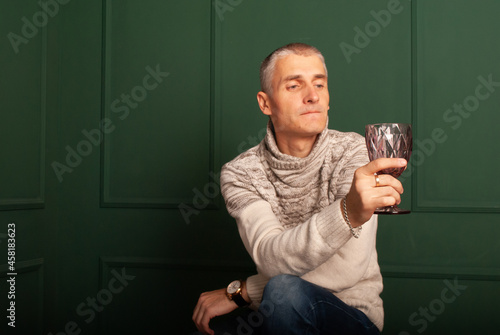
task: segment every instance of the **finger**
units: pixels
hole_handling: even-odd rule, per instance
[[[209,323],[211,318],[206,313],[200,312],[196,317],[195,324],[198,330],[204,334],[208,334],[213,335],[214,331],[209,327]]]
[[[201,295],[194,309],[192,318],[193,322],[197,325],[199,324],[199,320],[201,320],[202,314],[201,312],[202,298],[203,295]]]
[[[381,188],[377,188],[377,192],[374,196],[374,201],[376,205],[376,207],[380,207],[391,206],[399,204],[401,201],[401,195],[394,188],[390,187],[383,187]]]
[[[399,205],[398,204],[401,202],[392,197],[382,197],[377,199],[377,204],[376,208],[381,208],[386,207]]]
[[[199,302],[198,302],[193,312],[192,319],[195,323],[196,322],[200,307],[199,306]]]
[[[390,187],[394,189],[400,194],[404,193],[404,189],[401,182],[397,179],[389,175],[382,174],[382,175],[378,174],[374,175],[372,183],[373,187],[381,188],[382,187]],[[378,186],[377,183],[377,178],[378,180]]]
[[[199,323],[196,324],[199,331],[205,334],[213,335],[214,333],[214,332],[209,326],[210,318],[205,315],[206,316],[202,316]]]
[[[205,321],[206,316],[207,312],[206,307],[206,302],[204,298],[204,294],[203,293],[200,297],[198,302],[194,310],[192,319],[196,326],[198,330],[204,334],[211,334],[211,330],[208,325],[210,318],[208,318],[208,321]]]
[[[209,323],[210,319],[209,317],[208,319],[204,320],[202,326],[202,332],[206,333],[205,334],[213,335],[216,333],[209,327]]]
[[[407,160],[400,158],[380,158],[370,162],[364,166],[359,169],[363,174],[368,175],[372,175],[384,169],[405,167],[407,164]]]

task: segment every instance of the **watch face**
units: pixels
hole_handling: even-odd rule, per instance
[[[235,280],[229,284],[227,289],[227,293],[232,294],[236,293],[237,291],[241,286],[241,282],[239,280]]]

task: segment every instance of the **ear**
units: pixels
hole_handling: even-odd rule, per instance
[[[268,95],[265,92],[261,91],[259,93],[258,91],[257,97],[258,103],[261,110],[265,115],[271,115],[272,113],[270,103],[270,99]]]

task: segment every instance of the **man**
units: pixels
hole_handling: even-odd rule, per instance
[[[383,307],[380,295],[383,286],[375,247],[377,217],[372,214],[377,207],[399,204],[403,188],[398,180],[388,175],[376,175],[383,168],[406,166],[407,161],[399,159],[380,159],[369,163],[363,137],[354,133],[344,133],[327,129],[329,104],[328,77],[324,58],[316,48],[300,43],[295,43],[277,49],[264,60],[261,67],[261,91],[256,95],[261,112],[270,117],[266,137],[260,144],[240,155],[223,167],[221,175],[221,187],[228,211],[236,220],[242,241],[257,266],[258,274],[243,281],[233,282],[226,288],[202,294],[194,310],[193,319],[199,331],[205,334],[215,334],[208,324],[212,318],[232,312],[240,306],[250,304],[254,309],[259,308],[260,314],[249,323],[261,329],[263,334],[378,334],[383,328]]]

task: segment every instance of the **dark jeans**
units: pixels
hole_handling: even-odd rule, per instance
[[[327,290],[295,276],[287,275],[280,275],[271,279],[265,288],[259,311],[253,311],[248,309],[238,310],[238,315],[231,316],[225,321],[218,324],[214,321],[214,329],[217,335],[278,335],[282,334],[291,335],[370,335],[378,335],[379,331],[363,312],[346,304]]]

